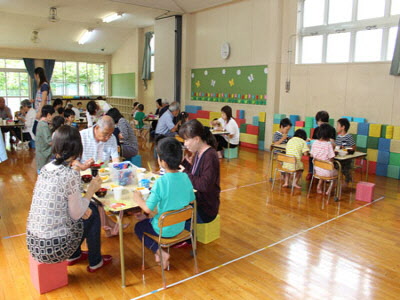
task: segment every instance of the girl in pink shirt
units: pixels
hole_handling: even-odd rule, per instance
[[[330,141],[331,132],[328,124],[321,124],[319,132],[319,140],[315,141],[312,146],[310,154],[315,159],[326,161],[332,161],[335,156],[334,150],[334,146]],[[326,170],[318,167],[314,167],[315,169],[315,173],[320,176],[329,177],[337,175],[337,170]],[[322,180],[319,181],[317,188],[317,193],[321,194],[322,192],[321,185],[322,187]],[[325,195],[330,195],[330,193],[333,185],[332,181]]]

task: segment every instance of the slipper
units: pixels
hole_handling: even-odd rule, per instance
[[[98,264],[99,265],[93,267],[89,266],[87,266],[87,271],[91,273],[93,273],[97,271],[103,267],[109,264],[112,260],[112,256],[110,255],[102,255],[102,262]]]
[[[71,259],[67,259],[67,265],[70,266],[74,265],[81,261],[89,259],[88,258],[88,251],[81,251],[81,255],[79,257]]]

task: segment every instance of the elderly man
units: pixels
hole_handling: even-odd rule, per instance
[[[85,129],[80,132],[83,146],[83,153],[81,158],[81,162],[85,162],[86,164],[93,159],[93,161],[98,161],[105,162],[109,161],[111,156],[113,162],[119,162],[119,157],[116,138],[113,134],[115,124],[112,118],[108,116],[104,116],[100,118],[95,126]]]
[[[175,136],[177,131],[180,124],[180,122],[176,123],[175,125],[173,121],[174,117],[177,117],[180,111],[178,102],[172,102],[167,111],[162,115],[158,121],[155,132],[156,135]]]

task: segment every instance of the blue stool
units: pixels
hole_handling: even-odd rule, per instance
[[[225,148],[224,151],[224,158],[230,159],[234,158],[238,158],[238,148],[240,147],[236,147],[234,148]]]
[[[138,167],[142,167],[142,160],[141,155],[137,155],[133,157],[130,160],[131,163]]]

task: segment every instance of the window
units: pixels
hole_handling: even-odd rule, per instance
[[[155,51],[155,37],[153,33],[153,36],[150,42],[151,53],[151,57],[150,68],[151,72],[154,72],[155,66],[155,57],[154,59]]]
[[[392,59],[397,31],[397,27],[400,11],[400,0],[299,0],[298,30],[297,34],[298,40],[297,63],[334,63],[384,61]]]
[[[105,68],[104,64],[99,64],[83,62],[61,62],[57,61],[55,64],[51,81],[52,90],[54,95],[77,95],[81,96],[98,95],[105,95]]]
[[[22,59],[0,59],[0,96],[4,97],[6,101],[6,105],[11,109],[12,113],[19,111],[20,107],[20,102],[25,99],[30,99],[29,92],[30,80],[23,61]]]

